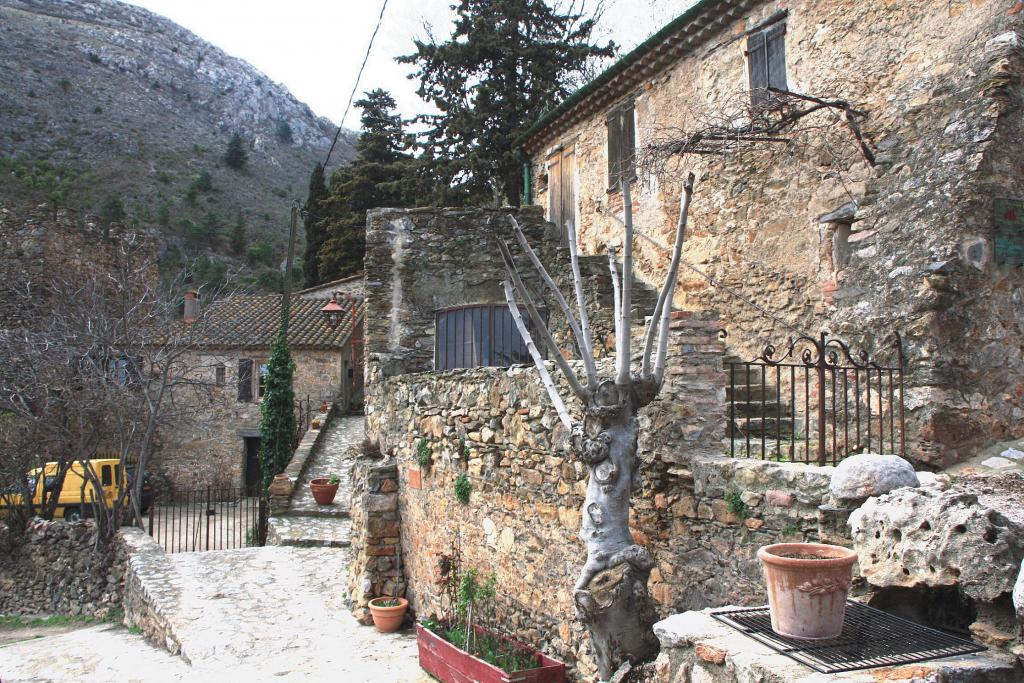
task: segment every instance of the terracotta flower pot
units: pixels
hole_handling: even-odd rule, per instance
[[[330,484],[328,478],[316,478],[309,481],[309,486],[314,498],[319,505],[329,505],[333,503],[339,486],[338,484]]]
[[[375,626],[381,633],[390,633],[398,630],[403,623],[408,606],[408,601],[404,598],[377,597],[369,601],[369,606]],[[397,599],[400,605],[388,607],[375,605],[375,603],[388,601]]]
[[[825,639],[837,637],[842,632],[846,600],[852,577],[852,567],[857,557],[854,551],[838,546],[813,543],[783,543],[760,547],[757,556],[763,563],[768,592],[772,630],[779,635],[803,639]]]

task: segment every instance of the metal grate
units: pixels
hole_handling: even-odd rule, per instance
[[[774,650],[819,672],[834,673],[916,662],[945,657],[981,652],[988,648],[965,639],[912,622],[857,602],[848,601],[842,634],[838,638],[826,640],[806,640],[780,636],[772,631],[768,606],[711,612],[711,616]]]

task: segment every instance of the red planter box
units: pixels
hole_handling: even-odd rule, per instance
[[[565,665],[539,652],[535,653],[540,667],[510,674],[465,652],[419,624],[416,625],[419,662],[421,667],[444,683],[565,683]],[[509,641],[517,646],[528,649],[526,645],[513,641]]]

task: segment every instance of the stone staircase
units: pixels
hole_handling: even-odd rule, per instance
[[[364,419],[362,415],[335,416],[323,427],[324,431],[295,483],[288,509],[271,517],[268,523],[267,545],[306,547],[348,547],[351,543],[351,520],[350,516],[352,447],[360,445],[364,436]],[[312,496],[308,484],[312,478],[338,476],[341,480],[335,502],[330,505],[319,505]]]
[[[763,367],[755,365],[747,366],[741,357],[731,354],[723,357],[723,366],[726,376],[726,394],[727,438],[733,439],[734,451],[737,455],[746,452],[746,445],[749,439],[751,457],[761,457],[762,437],[764,441],[765,457],[803,460],[806,453],[806,446],[803,440],[803,417],[801,413],[794,417],[794,406],[789,404],[789,387],[781,387],[776,383],[774,370],[769,369],[766,376]],[[730,363],[733,369],[730,373]]]

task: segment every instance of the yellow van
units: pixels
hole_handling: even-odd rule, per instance
[[[102,485],[98,493],[86,476],[82,461],[75,461],[66,472],[53,517],[75,520],[92,515],[92,501],[101,501],[107,509],[112,508],[121,488],[126,485],[126,477],[117,458],[89,460],[85,461]],[[52,462],[30,471],[27,476],[28,484],[33,493],[33,504],[38,508],[43,505],[43,494],[45,490],[49,495],[55,486],[59,467],[58,463]],[[0,507],[21,505],[21,494],[14,488],[0,492]]]

